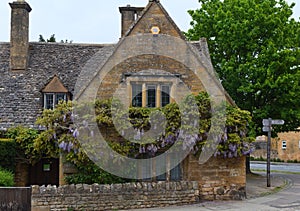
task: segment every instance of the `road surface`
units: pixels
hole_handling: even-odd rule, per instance
[[[271,163],[270,167],[271,171],[275,171],[292,172],[294,173],[299,172],[300,174],[300,163],[291,163],[271,162]],[[266,166],[266,162],[262,162],[252,161],[250,163],[250,167],[251,169],[266,170],[267,164]]]

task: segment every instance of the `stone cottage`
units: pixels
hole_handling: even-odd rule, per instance
[[[212,96],[221,96],[229,102],[233,103],[231,99],[223,90],[222,86],[216,77],[211,62],[205,38],[195,42],[188,42],[180,30],[158,0],[150,0],[145,8],[127,6],[119,8],[122,18],[121,40],[116,44],[37,43],[28,41],[30,5],[24,1],[15,1],[11,3],[11,39],[9,43],[0,43],[0,128],[5,129],[21,124],[30,127],[36,127],[35,120],[43,109],[52,109],[59,100],[70,100],[78,98],[84,93],[87,98],[98,98],[105,99],[113,96],[120,87],[125,90],[122,94],[130,105],[140,107],[160,107],[181,98],[187,88],[192,93],[206,91]],[[213,157],[203,164],[199,164],[198,159],[189,154],[177,168],[180,180],[193,181],[198,181],[201,199],[237,199],[245,196],[246,177],[244,157],[234,158],[225,160]],[[46,160],[30,168],[27,181],[23,182],[23,185],[36,184],[58,184],[58,162],[54,160]],[[90,87],[88,81],[97,81],[98,88]],[[86,68],[95,64],[90,62],[96,58],[96,65],[103,68]],[[171,172],[167,172],[166,180],[172,180]]]
[[[299,131],[289,131],[291,132],[287,132],[277,133],[278,137],[274,138],[271,139],[271,151],[270,158],[273,160],[278,160],[286,162],[300,162],[300,135]],[[267,159],[267,137],[265,136],[261,136],[257,137],[255,142],[254,142],[256,150],[252,153],[251,154],[252,157],[256,159]]]

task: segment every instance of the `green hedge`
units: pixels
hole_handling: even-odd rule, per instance
[[[0,168],[0,187],[10,187],[14,186],[14,175],[11,171],[5,170]]]
[[[6,169],[13,172],[15,171],[15,166],[16,148],[16,142],[10,139],[0,139],[0,167],[3,167],[1,168]]]

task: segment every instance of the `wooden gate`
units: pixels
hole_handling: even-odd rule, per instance
[[[29,176],[29,185],[46,185],[44,186],[51,185],[59,185],[59,159],[49,158],[50,159],[46,158],[45,159],[41,159],[36,165],[30,167]]]
[[[30,211],[31,209],[31,188],[29,187],[21,188],[15,187],[11,187],[13,188],[0,188],[0,210],[3,211]]]

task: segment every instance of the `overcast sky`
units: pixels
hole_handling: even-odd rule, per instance
[[[32,8],[30,15],[30,41],[37,41],[40,34],[47,38],[49,38],[53,33],[58,41],[67,39],[77,43],[113,43],[117,42],[120,36],[121,26],[121,18],[118,7],[128,5],[145,7],[149,0],[113,0],[109,1],[97,0],[26,0]],[[189,24],[191,19],[186,10],[200,8],[198,0],[162,0],[160,1],[169,14],[181,30],[185,31],[190,28]],[[10,7],[8,3],[14,0],[0,0],[0,12],[1,16],[0,21],[0,42],[5,42],[9,41],[10,31]],[[296,6],[294,8],[294,17],[298,19],[300,15],[300,0],[288,0],[289,3],[296,2]]]

